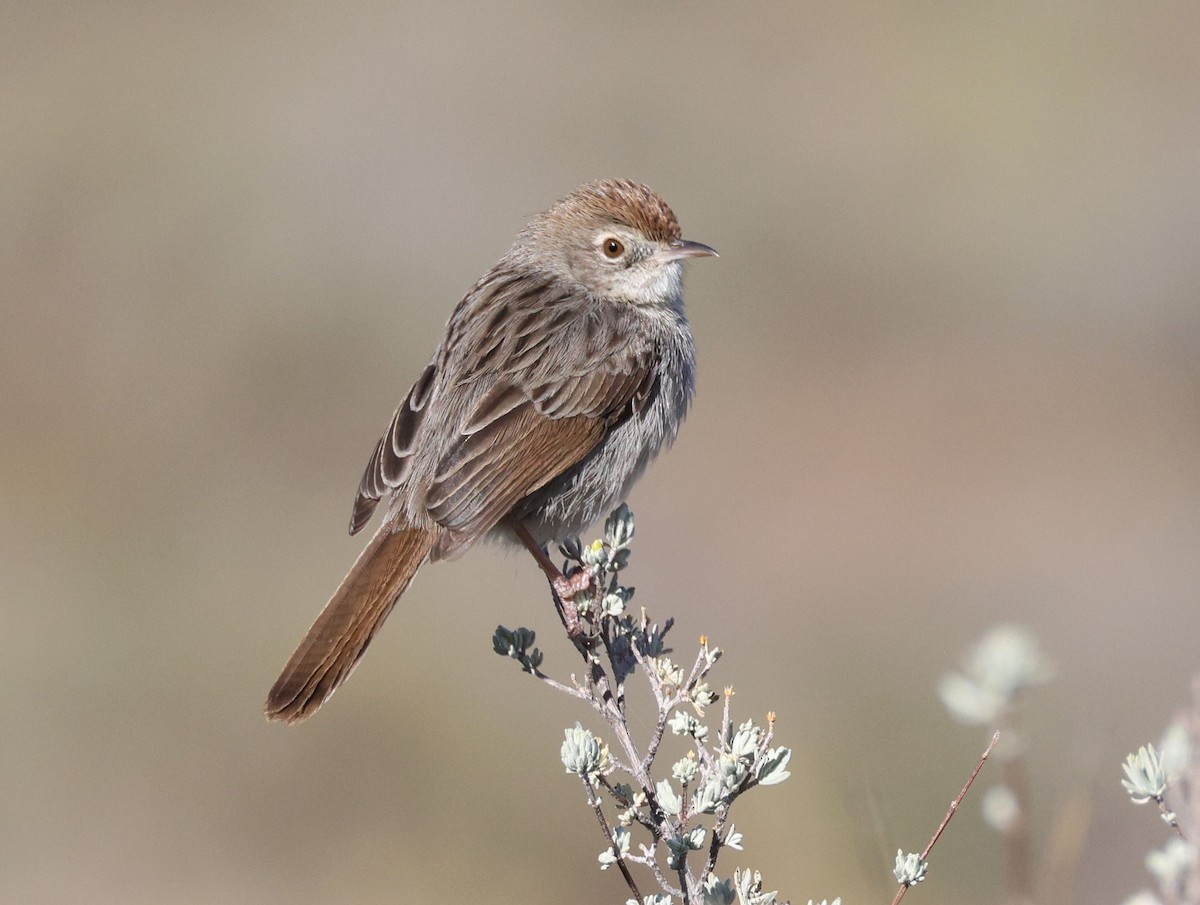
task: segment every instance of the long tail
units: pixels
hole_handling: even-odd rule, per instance
[[[293,723],[303,720],[316,711],[349,675],[395,604],[427,557],[436,538],[435,531],[404,527],[393,532],[386,522],[361,554],[352,569],[322,611],[286,665],[269,693],[265,707],[267,718]]]

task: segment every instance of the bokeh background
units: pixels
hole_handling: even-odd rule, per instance
[[[362,545],[344,531],[362,465],[457,299],[503,251],[527,217],[586,179],[621,174],[651,183],[673,204],[688,237],[715,245],[723,257],[689,267],[688,304],[700,350],[699,398],[679,442],[634,492],[636,602],[677,619],[681,651],[702,631],[728,651],[712,681],[736,686],[739,716],[779,712],[778,738],[796,749],[791,780],[738,805],[747,851],[722,865],[751,864],[794,900],[890,901],[893,851],[920,849],[982,748],[988,732],[953,723],[935,697],[936,681],[990,625],[1015,622],[1035,631],[1057,672],[1025,709],[1036,845],[1059,860],[1060,901],[1118,902],[1147,883],[1142,853],[1166,838],[1151,811],[1132,809],[1118,786],[1120,758],[1162,731],[1200,665],[1200,57],[1200,6],[1184,3],[617,3],[600,4],[214,3],[6,4],[0,12],[0,608],[0,899],[7,902],[177,903],[624,902],[618,876],[596,872],[596,823],[557,757],[563,727],[590,717],[489,652],[496,623],[537,627],[552,671],[575,670],[532,562],[491,548],[423,572],[350,683],[314,721],[293,730],[264,722],[259,706],[278,669]],[[921,903],[997,902],[1002,892],[1000,845],[973,799],[940,843]],[[1057,845],[1065,813],[1080,851]]]

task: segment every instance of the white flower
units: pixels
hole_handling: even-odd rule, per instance
[[[967,724],[989,724],[1011,704],[1022,689],[1045,682],[1051,676],[1051,670],[1031,633],[1019,627],[1000,625],[987,632],[967,657],[962,672],[946,673],[939,682],[938,691],[944,704],[955,718]]]
[[[1182,889],[1184,879],[1196,856],[1196,850],[1183,839],[1173,838],[1162,849],[1151,851],[1146,857],[1146,866],[1159,882],[1164,890],[1171,889]]]
[[[1135,803],[1144,803],[1151,800],[1160,801],[1164,794],[1167,786],[1166,776],[1160,757],[1152,744],[1140,747],[1136,754],[1127,755],[1123,768],[1126,778],[1120,781]]]
[[[902,849],[898,849],[893,874],[897,881],[907,886],[912,886],[926,878],[928,868],[928,862],[922,860],[918,853],[905,854]]]
[[[573,728],[564,730],[565,739],[560,751],[560,756],[567,772],[583,776],[588,776],[606,770],[609,762],[609,750],[593,733],[583,728],[578,721]]]

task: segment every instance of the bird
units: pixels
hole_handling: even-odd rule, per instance
[[[681,279],[684,260],[718,254],[708,245],[682,239],[678,219],[661,196],[643,184],[621,178],[587,182],[536,216],[520,231],[507,253],[469,290],[453,310],[436,351],[400,403],[367,464],[353,505],[349,531],[358,534],[383,502],[382,523],[287,662],[264,707],[267,718],[292,724],[310,717],[348,677],[423,563],[457,558],[482,539],[519,542],[529,549],[563,596],[574,593],[544,552],[544,545],[577,533],[622,500],[658,452],[673,442],[695,393],[695,346],[684,308]]]

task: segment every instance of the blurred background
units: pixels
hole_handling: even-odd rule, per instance
[[[777,738],[795,749],[790,781],[744,798],[733,815],[748,848],[720,865],[750,864],[793,900],[890,901],[894,849],[920,850],[990,734],[952,721],[936,697],[937,681],[991,625],[1015,622],[1035,632],[1056,673],[1024,709],[1035,844],[1067,866],[1061,901],[1118,902],[1149,882],[1142,855],[1166,836],[1152,811],[1132,808],[1118,784],[1122,756],[1162,732],[1200,666],[1200,61],[1200,5],[1152,3],[668,3],[430,5],[398,3],[6,4],[0,14],[0,426],[0,803],[0,900],[11,902],[173,903],[624,902],[621,878],[595,869],[602,842],[579,787],[558,762],[563,727],[592,717],[490,652],[496,624],[533,626],[555,675],[577,669],[532,561],[488,547],[423,572],[351,681],[313,721],[295,729],[266,724],[259,708],[279,668],[363,545],[344,531],[361,468],[460,295],[500,256],[528,217],[589,178],[623,175],[650,183],[670,201],[688,237],[716,246],[722,258],[689,266],[688,305],[700,353],[699,396],[679,441],[630,499],[640,526],[629,580],[655,617],[675,616],[682,659],[703,631],[728,652],[711,683],[736,685],[736,717],[778,712]],[[1003,894],[1000,842],[971,798],[938,847],[916,902],[997,902]],[[1075,828],[1065,854],[1054,847],[1066,813]]]

